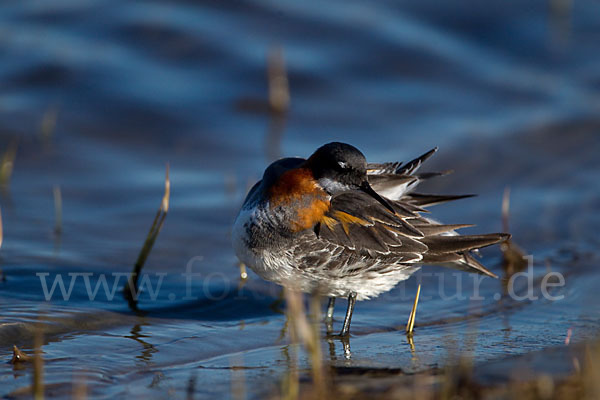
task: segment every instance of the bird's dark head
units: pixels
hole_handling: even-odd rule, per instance
[[[315,178],[323,188],[331,194],[335,194],[335,192],[357,188],[367,180],[366,173],[366,168],[367,164],[365,156],[356,148],[348,144],[337,142],[332,142],[322,146],[313,153],[307,161],[307,165],[311,170]]]
[[[322,146],[313,153],[306,162],[306,166],[312,171],[314,177],[322,188],[332,196],[350,190],[360,190],[368,194],[376,199],[390,210],[394,212],[389,203],[375,192],[371,187],[367,178],[367,162],[365,157],[362,152],[355,147],[346,143],[336,142],[332,142]]]

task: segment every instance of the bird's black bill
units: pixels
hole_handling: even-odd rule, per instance
[[[394,209],[387,200],[380,196],[370,185],[366,180],[360,187],[360,191],[361,190],[375,199],[379,202],[394,214],[396,213]]]

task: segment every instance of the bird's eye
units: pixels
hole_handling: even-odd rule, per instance
[[[338,165],[343,169],[344,169],[348,168],[348,164],[346,162],[340,161],[339,160]]]

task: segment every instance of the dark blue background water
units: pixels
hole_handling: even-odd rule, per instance
[[[290,362],[284,315],[274,306],[280,291],[251,274],[249,283],[238,291],[239,271],[229,241],[230,226],[246,191],[275,155],[307,155],[324,142],[340,139],[361,148],[370,161],[407,160],[435,146],[441,146],[429,169],[455,169],[454,174],[429,183],[428,190],[449,193],[479,193],[479,197],[435,208],[432,215],[450,223],[476,222],[473,232],[499,231],[502,190],[511,186],[511,231],[515,240],[533,257],[537,284],[549,268],[564,274],[567,284],[553,292],[564,300],[515,301],[493,297],[502,293],[502,282],[485,279],[480,288],[484,300],[471,300],[473,277],[449,272],[423,278],[423,296],[417,317],[414,356],[402,332],[416,289],[414,278],[377,300],[359,303],[353,320],[352,359],[346,361],[339,341],[325,355],[336,363],[353,366],[388,366],[417,370],[446,363],[455,351],[471,354],[478,363],[563,345],[569,327],[576,342],[596,335],[598,327],[598,262],[600,114],[600,7],[597,2],[487,1],[412,2],[146,1],[5,1],[0,8],[0,150],[17,149],[12,176],[1,197],[4,232],[1,268],[7,280],[0,282],[0,359],[9,361],[13,343],[30,352],[37,321],[44,327],[45,380],[54,395],[67,397],[79,381],[94,397],[184,395],[189,376],[197,376],[197,394],[231,396],[232,381],[244,379],[249,396],[276,389]],[[145,292],[139,304],[143,314],[131,313],[118,291],[111,302],[102,292],[91,302],[81,274],[67,302],[57,291],[47,303],[38,273],[46,273],[49,286],[59,273],[69,288],[69,273],[91,273],[92,288],[101,274],[126,273],[131,269],[162,197],[166,162],[170,162],[172,186],[170,212],[145,269],[154,285],[164,276],[156,301]],[[284,52],[292,102],[285,118],[264,112],[267,95],[267,55],[279,48]],[[15,394],[30,384],[32,371],[0,363],[0,395]],[[62,195],[62,234],[56,236],[53,188],[58,186]],[[501,254],[497,248],[484,251],[483,262],[499,274]],[[189,262],[199,275],[188,288],[183,274]],[[455,292],[458,278],[466,298],[445,300],[442,294]]]

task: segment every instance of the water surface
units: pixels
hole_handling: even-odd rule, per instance
[[[227,397],[242,380],[249,398],[276,391],[293,358],[278,288],[251,274],[243,288],[229,239],[231,224],[246,192],[274,156],[308,155],[325,141],[342,140],[358,146],[371,161],[407,160],[439,145],[441,150],[428,164],[429,170],[455,170],[454,174],[427,183],[427,191],[449,193],[478,193],[478,197],[434,208],[434,216],[449,223],[476,223],[471,232],[501,231],[500,209],[504,187],[511,186],[510,230],[515,241],[532,256],[536,300],[517,301],[503,294],[502,282],[484,278],[479,288],[481,299],[473,299],[473,276],[426,267],[412,350],[403,332],[419,277],[412,278],[377,300],[359,303],[354,316],[349,359],[340,341],[323,341],[324,356],[336,366],[400,368],[408,372],[444,366],[457,354],[469,354],[479,366],[564,345],[569,328],[576,343],[597,335],[600,310],[597,306],[599,225],[600,73],[598,3],[576,1],[565,15],[542,2],[412,2],[314,2],[237,1],[234,6],[215,1],[193,2],[68,1],[7,3],[0,7],[0,138],[3,152],[16,145],[14,172],[1,197],[4,239],[0,253],[5,281],[0,282],[0,359],[9,362],[14,344],[31,353],[34,333],[41,326],[44,332],[45,382],[51,395],[68,398],[77,384],[85,384],[90,395],[98,398],[128,395],[143,398],[184,397],[190,379],[195,379],[195,395]],[[113,298],[102,290],[91,300],[84,279],[93,289],[104,273],[110,290],[117,274],[130,272],[163,194],[164,168],[169,161],[172,185],[170,211],[144,271],[155,288],[161,282],[156,299],[144,291],[137,313],[130,310],[117,289]],[[282,48],[289,76],[291,107],[285,118],[265,114],[267,53]],[[0,395],[15,397],[32,382],[32,368],[0,364]],[[539,285],[548,270],[563,273],[566,285],[550,290],[557,301],[544,299]],[[58,288],[47,302],[41,278],[50,286],[57,276],[74,285],[66,301]],[[483,263],[502,275],[499,248],[483,250]],[[62,193],[62,232],[55,234],[54,186]],[[335,325],[340,326],[345,302],[338,301]],[[183,275],[188,265],[195,274],[191,286]],[[308,366],[305,354],[300,353],[300,366]],[[527,288],[519,283],[517,293],[524,294]]]

